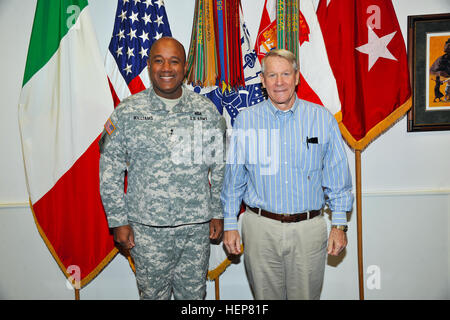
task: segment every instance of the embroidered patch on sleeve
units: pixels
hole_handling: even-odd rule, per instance
[[[112,122],[110,118],[109,118],[105,124],[104,127],[107,133],[110,135],[114,132],[116,128]]]

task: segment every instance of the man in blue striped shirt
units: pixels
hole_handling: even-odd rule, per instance
[[[268,100],[240,112],[235,121],[229,147],[223,188],[221,198],[224,210],[224,244],[230,254],[240,254],[240,237],[237,225],[237,217],[243,200],[248,208],[242,216],[242,235],[244,246],[244,259],[249,281],[256,299],[319,299],[323,281],[326,254],[337,255],[346,247],[347,212],[352,210],[353,201],[351,177],[341,135],[336,120],[326,108],[298,99],[295,90],[300,78],[295,56],[285,49],[277,49],[269,52],[263,59],[261,80],[269,96]],[[332,212],[332,227],[328,237],[322,209],[326,204]]]

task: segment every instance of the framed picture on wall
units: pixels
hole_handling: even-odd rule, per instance
[[[408,56],[412,86],[412,107],[408,114],[408,124],[407,128],[408,132],[417,131],[450,130],[450,13],[445,14],[423,15],[408,16]]]

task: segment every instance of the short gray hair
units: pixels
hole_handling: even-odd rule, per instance
[[[295,56],[291,51],[284,49],[274,49],[266,53],[266,55],[262,58],[261,65],[261,73],[264,74],[265,68],[265,59],[269,57],[280,57],[285,59],[292,64],[294,70],[298,72],[298,65],[297,60]]]

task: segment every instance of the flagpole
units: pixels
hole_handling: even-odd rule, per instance
[[[215,300],[220,300],[220,288],[219,279],[220,275],[218,276],[214,279],[215,283]]]
[[[362,232],[362,203],[361,180],[361,150],[356,149],[355,152],[356,189],[357,218],[357,240],[358,262],[359,289],[359,294],[360,300],[364,300],[364,283],[363,260],[363,255]]]

